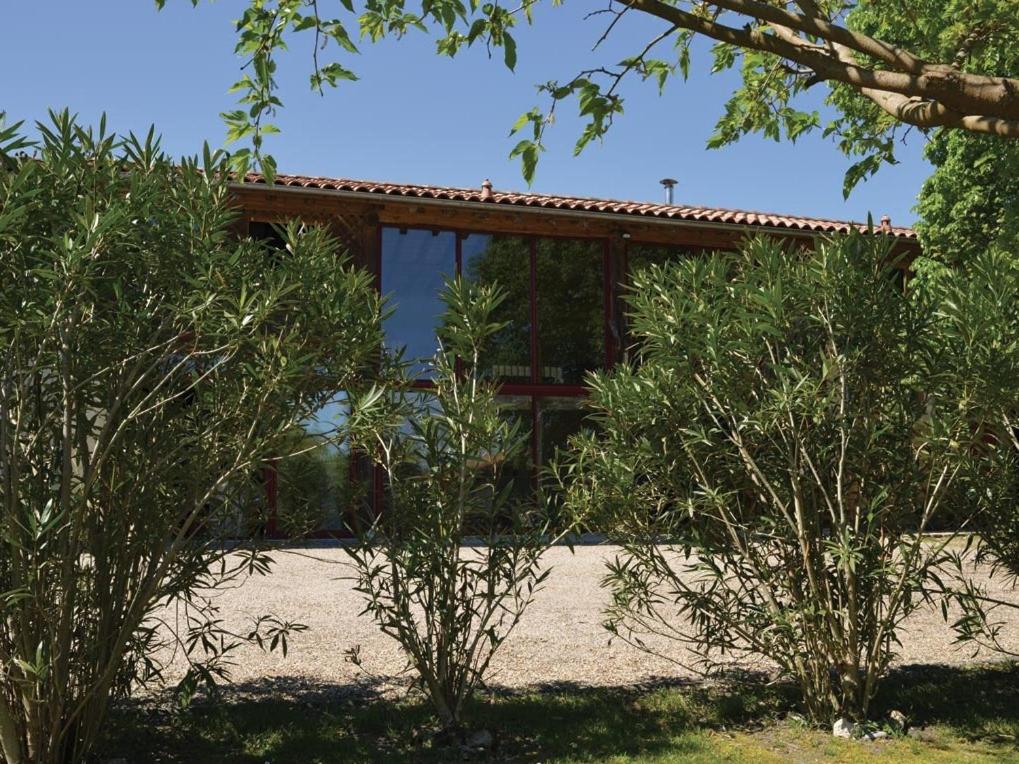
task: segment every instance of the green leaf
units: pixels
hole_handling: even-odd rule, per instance
[[[261,155],[259,158],[259,163],[261,171],[267,183],[271,185],[275,182],[277,171],[277,166],[274,157],[270,155]]]
[[[543,149],[540,143],[527,139],[523,139],[512,150],[509,155],[509,158],[520,157],[523,177],[529,185],[532,183],[535,173],[540,153]]]
[[[517,58],[517,49],[515,41],[507,32],[503,36],[503,40],[504,62],[506,67],[512,71],[515,69]]]

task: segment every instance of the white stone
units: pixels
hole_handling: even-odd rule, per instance
[[[835,722],[832,729],[832,733],[835,737],[844,738],[852,738],[857,726],[853,721],[846,717],[842,717]]]
[[[907,717],[903,712],[896,710],[892,710],[888,716],[890,722],[895,729],[900,732],[906,732],[909,726]]]

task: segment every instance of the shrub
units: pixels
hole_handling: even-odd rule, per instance
[[[480,379],[479,358],[486,340],[503,327],[490,318],[504,296],[494,288],[456,282],[443,294],[448,308],[440,335],[441,347],[432,362],[434,388],[424,391],[405,389],[393,394],[386,417],[375,403],[378,391],[353,406],[352,427],[363,445],[377,455],[384,473],[385,504],[378,516],[364,519],[358,545],[346,547],[357,574],[357,588],[381,631],[399,642],[447,733],[455,733],[462,724],[462,708],[484,676],[491,659],[521,617],[548,572],[540,568],[541,555],[551,542],[531,498],[516,494],[504,468],[526,449],[529,433],[499,408],[494,385]]]
[[[982,457],[980,489],[989,499],[985,511],[975,518],[973,528],[981,533],[981,556],[1003,566],[1014,575],[1019,575],[1019,259],[1014,253],[993,250],[976,255],[963,265],[952,268],[932,266],[919,287],[924,296],[936,304],[940,338],[954,374],[965,380],[973,430],[982,436],[978,451]]]
[[[174,163],[160,151],[157,138],[119,137],[80,126],[66,112],[37,127],[42,139],[33,158],[14,153],[27,146],[16,126],[0,129],[0,343],[0,643],[0,744],[7,762],[79,761],[86,756],[103,724],[110,698],[160,670],[154,654],[164,634],[147,618],[174,597],[184,601],[191,632],[174,636],[193,649],[191,677],[216,678],[232,640],[204,616],[200,591],[240,571],[264,571],[269,561],[256,546],[239,544],[230,555],[220,536],[256,527],[265,520],[260,477],[264,458],[281,455],[295,424],[339,390],[355,384],[380,340],[379,306],[369,277],[350,268],[323,230],[288,227],[286,256],[232,236],[229,191],[219,154]],[[272,638],[285,641],[286,624],[268,623]]]
[[[949,540],[932,541],[925,532],[946,508],[971,496],[964,491],[975,457],[964,397],[944,358],[929,304],[904,296],[884,244],[856,235],[819,243],[815,253],[788,252],[772,239],[751,239],[740,253],[688,259],[669,267],[653,267],[637,275],[628,299],[638,362],[594,378],[590,407],[599,432],[577,438],[575,459],[559,472],[573,512],[593,514],[623,548],[605,578],[613,597],[607,624],[617,635],[644,649],[654,649],[648,635],[684,640],[707,671],[723,666],[727,657],[762,656],[799,685],[807,712],[817,721],[844,715],[862,719],[892,656],[901,622],[931,597],[951,597],[951,579],[942,570],[962,565]]]

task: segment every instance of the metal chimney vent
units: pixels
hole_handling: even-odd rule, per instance
[[[678,181],[671,178],[665,178],[659,181],[665,190],[665,203],[671,205],[673,204],[673,190]]]

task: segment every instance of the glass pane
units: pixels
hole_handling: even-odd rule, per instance
[[[445,282],[455,276],[455,235],[450,232],[435,232],[418,229],[402,230],[384,227],[382,237],[381,271],[382,279],[382,292],[387,295],[393,313],[384,324],[387,347],[393,350],[405,348],[405,359],[413,362],[410,371],[413,378],[428,378],[431,374],[427,362],[434,354],[437,348],[436,332],[441,322],[444,306],[440,298]]]
[[[692,255],[691,251],[677,246],[643,244],[630,244],[627,249],[627,264],[629,273],[633,273],[640,269],[647,267],[653,264],[662,265]]]
[[[436,395],[430,391],[413,391],[402,392],[399,400],[403,401],[411,417],[404,419],[400,427],[404,437],[414,444],[413,459],[402,464],[402,469],[406,470],[406,474],[423,474],[428,471],[424,450],[424,445],[416,434],[413,422],[423,423],[424,419],[442,415],[442,408]]]
[[[557,449],[567,448],[569,437],[587,425],[587,412],[582,407],[583,399],[578,397],[539,398],[538,453],[542,467],[548,466],[554,457]]]
[[[462,239],[462,265],[464,277],[482,284],[498,283],[506,293],[506,298],[492,318],[507,325],[490,340],[481,361],[483,375],[503,382],[524,383],[531,381],[530,342],[531,321],[530,304],[530,242],[523,237],[471,234]]]
[[[533,468],[531,454],[531,441],[530,434],[533,428],[532,419],[532,402],[529,396],[501,396],[497,399],[501,407],[500,414],[512,423],[518,424],[521,433],[527,435],[526,443],[512,459],[501,460],[498,488],[503,489],[507,484],[512,485],[509,502],[524,501],[532,498],[532,486]]]
[[[632,243],[628,245],[626,256],[627,273],[625,277],[625,284],[620,285],[620,292],[624,299],[620,312],[623,333],[625,337],[624,346],[625,357],[631,362],[640,363],[641,344],[633,337],[627,317],[630,308],[626,302],[627,288],[632,282],[632,275],[652,265],[662,265],[695,255],[695,251],[677,246]]]
[[[477,462],[479,487],[484,486],[475,497],[479,500],[474,512],[465,517],[465,530],[469,533],[485,533],[501,529],[507,530],[526,515],[533,506],[534,497],[532,480],[531,443],[532,417],[531,398],[523,396],[505,396],[498,399],[501,416],[512,425],[519,427],[516,434],[521,439],[513,441],[520,447],[514,452],[496,450],[487,454]],[[505,498],[497,506],[490,502],[497,496]]]
[[[546,384],[582,384],[587,371],[601,368],[605,365],[604,248],[603,242],[565,239],[538,239],[536,264],[539,382]]]
[[[348,445],[338,438],[338,431],[348,414],[346,394],[340,393],[292,432],[285,453],[276,463],[277,477],[277,523],[280,531],[286,536],[296,536],[320,530],[341,531],[345,529],[345,515],[351,498],[350,457]]]
[[[508,519],[506,513],[518,508],[518,502],[533,499],[531,480],[531,439],[532,419],[531,398],[524,396],[499,396],[500,415],[520,427],[518,433],[523,439],[522,448],[512,454],[496,445],[469,461],[469,465],[476,473],[479,491],[476,497],[481,499],[464,519],[466,529],[472,533],[488,532],[493,522],[500,524]],[[399,474],[405,480],[401,484],[402,489],[412,492],[404,495],[404,499],[412,498],[413,487],[410,479],[425,475],[430,468],[425,458],[424,444],[418,440],[409,421],[401,425],[405,435],[415,441],[411,444],[415,450],[409,459],[398,466]],[[413,392],[409,394],[418,416],[425,417],[430,412],[438,417],[442,415],[441,406],[433,393]],[[414,512],[408,512],[409,507],[394,506],[395,495],[390,485],[384,485],[382,512],[403,512],[410,523],[414,523]],[[490,502],[495,490],[501,491],[510,485],[507,504],[496,515]]]

